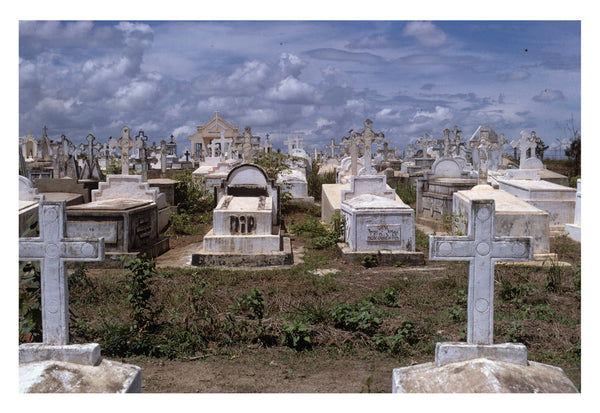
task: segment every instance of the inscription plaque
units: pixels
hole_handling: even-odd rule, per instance
[[[72,238],[98,238],[103,237],[106,243],[116,243],[118,238],[117,233],[117,222],[115,221],[102,222],[92,221],[67,221],[67,237]]]
[[[397,241],[401,241],[401,225],[367,225],[367,242],[380,242]]]

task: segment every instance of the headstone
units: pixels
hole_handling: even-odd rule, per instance
[[[79,344],[69,344],[69,314],[68,283],[65,261],[104,261],[104,239],[75,239],[65,237],[67,219],[64,202],[47,202],[41,201],[39,207],[39,236],[34,238],[19,238],[19,260],[41,261],[42,333],[44,343],[26,343],[19,346],[19,387],[21,392],[50,393],[79,392],[141,392],[141,369],[135,366],[102,359],[99,345],[95,343]]]
[[[68,283],[65,265],[66,261],[102,261],[104,257],[104,242],[102,238],[98,239],[66,238],[66,214],[64,202],[41,202],[39,206],[39,237],[33,238],[20,238],[19,243],[19,257],[21,261],[29,260],[41,262],[41,282],[43,337],[43,344],[48,345],[66,345],[69,341]]]
[[[528,361],[526,345],[518,343],[493,344],[494,263],[498,261],[530,261],[533,254],[532,238],[528,237],[497,237],[494,232],[495,209],[493,200],[484,200],[473,201],[470,213],[468,235],[448,237],[430,236],[430,260],[469,261],[469,267],[467,343],[449,342],[436,344],[435,362],[394,369],[392,392],[533,392],[576,392],[576,389],[560,369]]]
[[[130,137],[131,128],[125,125],[122,129],[122,134],[120,138],[116,140],[111,137],[108,143],[109,147],[113,148],[118,148],[121,152],[122,175],[129,175],[129,161],[130,153],[137,147],[141,145],[141,141],[136,141]]]
[[[335,150],[340,148],[341,146],[335,144],[335,141],[332,137],[330,145],[325,146],[330,150],[331,154],[330,153],[330,158],[335,158]]]
[[[147,143],[148,137],[145,135],[143,130],[140,130],[138,134],[135,138],[135,141],[139,142],[139,157],[138,159],[140,163],[141,167],[141,171],[142,181],[146,182],[148,179],[148,170],[147,147]],[[166,152],[166,146],[165,149]]]
[[[536,148],[540,140],[536,135],[535,131],[532,131],[530,135],[524,130],[520,134],[520,141],[513,141],[509,144],[514,148],[518,148],[520,152],[520,163],[519,165],[520,169],[544,169],[544,165],[536,156]]]

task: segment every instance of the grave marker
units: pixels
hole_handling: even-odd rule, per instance
[[[494,223],[495,205],[493,200],[473,200],[469,218],[468,236],[430,236],[430,260],[461,261],[469,261],[468,310],[467,345],[493,345],[493,309],[494,287],[494,264],[498,261],[531,261],[533,257],[533,241],[531,237],[498,237],[494,235]]]
[[[67,345],[69,340],[69,326],[68,285],[65,261],[104,261],[104,238],[95,239],[65,238],[67,220],[66,216],[65,201],[60,202],[41,202],[39,206],[39,238],[19,238],[19,260],[40,261],[41,271],[41,283],[43,338],[43,343],[49,345]]]

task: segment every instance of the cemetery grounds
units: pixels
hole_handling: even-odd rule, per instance
[[[377,266],[377,255],[365,256],[361,264],[344,263],[335,245],[335,232],[319,223],[320,207],[313,205],[291,205],[283,216],[285,231],[292,239],[296,265],[288,268],[252,269],[177,268],[140,259],[123,263],[121,268],[103,268],[102,263],[69,266],[71,343],[97,342],[101,345],[103,357],[142,367],[142,392],[289,393],[391,392],[392,369],[432,361],[436,342],[466,340],[466,321],[468,262],[427,261],[425,267]],[[541,265],[497,264],[495,273],[494,342],[518,342],[527,345],[528,359],[560,367],[581,391],[581,245],[564,236],[551,237],[551,251],[570,267],[551,261]],[[35,322],[35,271],[24,263],[29,282],[21,285],[20,342],[41,341],[40,331]],[[199,242],[212,225],[211,215],[196,216],[188,235],[175,234],[173,226],[167,230],[173,252]],[[417,250],[428,256],[428,236],[417,227]]]

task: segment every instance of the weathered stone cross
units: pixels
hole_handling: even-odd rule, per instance
[[[493,150],[498,150],[500,147],[500,142],[493,142],[489,140],[489,131],[481,131],[481,133],[478,140],[470,142],[471,149],[478,151],[478,158],[479,162],[478,167],[478,185],[487,185],[488,169],[488,160],[489,152]]]
[[[139,159],[141,164],[142,170],[141,174],[143,182],[147,182],[148,176],[148,171],[147,148],[147,143],[148,138],[141,129],[135,139],[136,142],[141,142],[137,145],[139,145]]]
[[[493,200],[473,200],[469,217],[467,236],[430,236],[430,260],[461,261],[469,261],[467,344],[493,345],[493,310],[494,288],[494,263],[498,261],[531,261],[533,256],[533,243],[531,237],[498,237],[494,235],[494,223],[495,205]]]
[[[372,143],[377,142],[382,142],[384,137],[383,133],[374,133],[371,127],[373,122],[369,119],[365,119],[364,124],[365,128],[359,136],[364,144],[364,160],[365,158],[364,166],[358,174],[365,175],[375,175],[376,173],[375,169],[371,167],[372,147]]]
[[[121,151],[122,175],[129,175],[129,152],[136,147],[141,146],[141,141],[134,141],[130,136],[130,129],[127,125],[122,128],[122,136],[117,140],[111,137],[108,143],[110,147],[115,148],[119,148]]]
[[[296,139],[289,136],[287,140],[282,143],[287,146],[287,150],[288,154],[291,153],[294,148],[294,146],[296,143]]]
[[[104,261],[104,238],[95,239],[65,238],[67,217],[66,218],[65,202],[45,202],[41,201],[39,207],[39,237],[19,239],[19,261],[40,261],[41,265],[42,332],[44,345],[66,345],[69,341],[69,316],[68,283],[65,261]]]
[[[79,146],[79,150],[82,152],[85,152],[90,165],[94,162],[94,150],[99,151],[102,149],[102,145],[99,141],[95,144],[93,143],[96,138],[93,134],[88,134],[86,138],[87,144],[82,142]]]
[[[331,144],[330,145],[326,145],[327,148],[330,149],[331,153],[331,158],[334,158],[335,156],[335,150],[336,148],[340,148],[340,145],[336,145],[335,142],[335,141],[332,137],[331,142]]]
[[[522,168],[526,160],[529,158],[535,157],[535,150],[538,143],[538,139],[534,131],[531,132],[531,136],[528,135],[526,131],[522,130],[520,134],[520,141],[511,141],[510,145],[514,148],[518,148],[520,151],[520,167]]]

